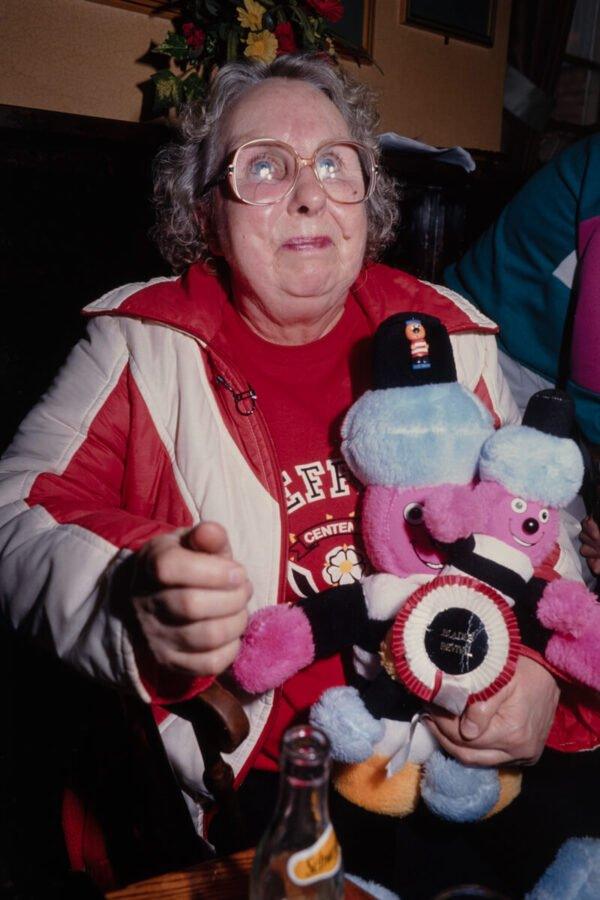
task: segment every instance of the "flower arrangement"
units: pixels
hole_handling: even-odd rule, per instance
[[[178,14],[174,22],[174,30],[169,31],[163,43],[153,49],[154,53],[171,57],[175,67],[162,69],[152,76],[154,87],[155,112],[159,114],[172,108],[179,109],[184,103],[203,98],[215,69],[228,61],[244,57],[270,63],[277,55],[298,51],[326,52],[336,61],[331,26],[342,18],[344,11],[342,0],[260,0],[182,0],[163,4],[163,8],[175,10]]]

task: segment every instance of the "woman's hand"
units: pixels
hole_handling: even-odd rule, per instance
[[[246,607],[252,593],[252,588],[243,567],[233,560],[226,531],[217,523],[203,523],[187,531],[179,531],[151,539],[138,551],[132,602],[139,625],[151,653],[158,664],[168,670],[191,676],[217,675],[226,669],[235,658],[248,617]]]
[[[489,700],[472,704],[459,718],[434,707],[430,708],[428,725],[444,750],[464,764],[474,766],[495,766],[513,763],[534,764],[540,756],[553,720],[559,697],[559,689],[553,677],[542,665],[521,655],[514,675],[510,682]]]
[[[581,543],[580,554],[585,557],[589,568],[594,575],[600,575],[600,528],[594,519],[590,515],[583,520],[580,536]]]

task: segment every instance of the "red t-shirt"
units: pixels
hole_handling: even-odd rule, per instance
[[[289,558],[286,596],[278,601],[294,601],[311,593],[360,579],[366,563],[359,536],[356,510],[358,485],[352,479],[340,455],[340,425],[351,403],[368,387],[370,381],[369,324],[357,303],[350,294],[343,315],[331,331],[318,341],[297,346],[272,345],[255,334],[232,308],[225,314],[223,336],[230,347],[235,347],[237,364],[253,389],[272,436],[281,469],[287,503],[289,539]],[[328,687],[346,682],[341,659],[338,655],[315,663],[287,681],[277,697],[263,745],[255,761],[256,768],[276,770],[281,738],[286,728],[295,721],[305,721],[310,707]]]

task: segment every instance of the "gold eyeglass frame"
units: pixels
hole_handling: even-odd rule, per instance
[[[303,157],[290,145],[286,142],[270,138],[259,138],[245,142],[233,152],[231,160],[220,174],[206,185],[202,193],[204,195],[219,182],[229,177],[234,196],[241,202],[248,205],[265,206],[280,202],[288,197],[294,190],[303,167],[310,166],[314,172],[316,180],[326,195],[332,202],[347,205],[354,205],[365,202],[371,195],[375,186],[379,168],[376,162],[373,150],[364,144],[350,139],[340,139],[328,140],[319,145],[310,159]],[[280,146],[290,151],[296,162],[296,169],[294,177],[287,191],[276,200],[267,202],[251,201],[244,198],[240,195],[235,176],[235,167],[240,152],[252,146],[265,144]],[[337,200],[331,197],[323,183],[316,167],[316,158],[325,147],[340,145],[353,147],[366,152],[370,165],[370,180],[367,192],[362,200]]]

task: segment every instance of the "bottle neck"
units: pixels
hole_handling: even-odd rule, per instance
[[[299,777],[294,773],[290,773],[284,766],[281,776],[278,803],[278,815],[284,819],[299,818],[306,823],[311,822],[318,826],[325,828],[329,823],[328,792],[328,773],[315,778]]]

